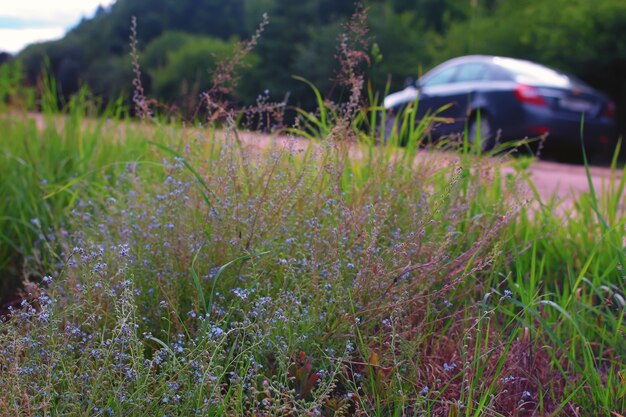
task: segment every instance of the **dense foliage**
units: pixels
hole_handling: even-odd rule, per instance
[[[595,188],[588,166],[589,192],[556,198],[539,194],[530,170],[533,158],[511,158],[507,152],[487,158],[467,140],[439,142],[423,153],[431,120],[400,116],[409,139],[406,148],[395,147],[406,136],[377,129],[378,110],[363,105],[363,13],[352,18],[337,54],[341,67],[339,87],[348,91],[345,106],[325,100],[314,86],[317,106],[314,112],[297,109],[302,121],[291,128],[292,138],[239,131],[236,123],[253,109],[223,105],[236,80],[231,71],[246,59],[240,48],[235,62],[218,64],[200,112],[213,123],[193,126],[149,116],[154,104],[137,88],[132,99],[142,120],[125,119],[123,102],[100,109],[86,88],[72,96],[61,113],[54,78],[41,77],[40,114],[26,113],[35,96],[21,86],[20,64],[0,67],[1,128],[4,140],[0,160],[0,271],[2,296],[13,278],[23,280],[23,287],[0,317],[0,415],[103,416],[113,415],[370,416],[621,416],[626,408],[626,351],[625,210],[626,171],[612,165],[610,180]],[[233,47],[233,41],[170,30],[144,48],[146,89],[184,96],[186,89],[209,81],[178,63],[191,61],[197,47],[209,47],[217,53]],[[448,18],[430,20],[433,37],[448,24]],[[261,98],[257,119],[274,109]],[[167,78],[179,70],[182,75],[178,86]],[[249,55],[247,63],[258,69],[260,57]],[[332,38],[321,29],[320,49]]]
[[[414,144],[402,149],[347,141],[358,118],[348,112],[325,118],[325,107],[310,116],[326,134],[321,142],[292,139],[259,146],[260,135],[229,130],[118,120],[112,113],[99,119],[88,112],[90,102],[76,97],[63,117],[46,112],[38,124],[24,113],[0,118],[5,140],[0,162],[7,175],[0,176],[0,224],[2,243],[25,250],[25,296],[0,316],[0,416],[30,415],[61,416],[363,416],[620,416],[626,407],[626,314],[624,266],[626,171],[613,168],[611,186],[563,199],[545,199],[532,193],[531,159],[480,158],[478,149],[423,153]],[[412,130],[424,132],[424,121]]]
[[[265,12],[271,20],[257,47],[258,59],[250,63],[235,98],[241,103],[252,104],[261,92],[269,89],[272,99],[280,100],[289,92],[291,104],[312,107],[314,103],[308,88],[291,76],[298,75],[311,81],[325,94],[337,96],[336,44],[341,25],[354,11],[354,0],[310,0],[295,2],[280,0],[171,0],[155,2],[146,0],[119,0],[109,8],[100,8],[93,18],[84,20],[62,40],[30,46],[20,53],[30,82],[34,83],[41,71],[45,56],[49,57],[51,67],[65,95],[75,92],[83,81],[99,95],[109,99],[129,94],[132,76],[128,56],[128,39],[131,16],[137,16],[139,23],[139,47],[146,55],[143,59],[145,81],[150,95],[168,103],[179,101],[184,94],[196,99],[198,90],[206,88],[215,54],[220,55],[237,39],[243,39],[254,33]],[[569,71],[610,94],[619,105],[626,102],[626,44],[620,41],[626,28],[626,4],[620,0],[585,1],[558,0],[547,2],[540,0],[367,0],[373,54],[383,60],[372,59],[371,77],[377,89],[383,90],[390,76],[392,89],[401,87],[406,77],[415,77],[443,60],[460,54],[491,53],[531,59]],[[171,85],[174,79],[185,80],[184,87]],[[190,34],[184,41],[182,33]]]

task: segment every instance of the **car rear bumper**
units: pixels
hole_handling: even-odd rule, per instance
[[[586,118],[581,115],[560,115],[537,106],[524,106],[523,112],[518,113],[521,117],[514,121],[509,121],[508,125],[503,121],[501,132],[502,140],[517,140],[525,138],[535,138],[546,136],[545,146],[560,148],[564,150],[580,151],[581,147],[581,136],[586,149],[591,150],[609,148],[614,145],[615,129],[612,119],[602,117]]]

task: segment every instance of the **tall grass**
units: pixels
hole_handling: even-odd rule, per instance
[[[237,129],[185,128],[171,124],[141,124],[90,116],[86,96],[76,98],[63,118],[45,114],[42,129],[25,114],[1,118],[6,139],[1,187],[12,203],[4,205],[1,229],[7,252],[26,258],[27,296],[0,324],[0,415],[210,415],[439,416],[622,415],[626,409],[625,348],[623,176],[613,165],[614,180],[605,187],[573,198],[572,208],[557,199],[542,200],[528,174],[526,161],[487,155],[460,143],[456,152],[422,149],[431,120],[399,116],[411,138],[407,147],[397,148],[402,130],[380,133],[378,105],[341,108],[323,102],[316,114],[301,112],[304,122],[296,129],[322,141],[279,140],[259,148],[243,140]],[[346,86],[358,86],[358,77]]]
[[[219,139],[216,132],[114,124],[94,135],[98,140],[86,154],[97,155],[113,146],[144,151],[135,161],[161,160],[157,163],[125,163],[111,172],[91,168],[89,176],[59,180],[49,188],[37,189],[47,210],[52,199],[64,197],[58,208],[66,220],[46,252],[59,264],[46,263],[44,284],[29,286],[32,297],[20,312],[2,324],[3,414],[44,407],[49,413],[70,415],[171,413],[234,414],[320,413],[324,415],[420,415],[521,415],[558,413],[595,415],[623,409],[624,403],[623,281],[618,266],[623,223],[612,202],[599,208],[610,220],[610,233],[592,217],[592,199],[582,195],[565,222],[555,200],[537,208],[518,198],[522,177],[508,180],[499,167],[504,161],[437,153],[426,156],[390,146],[359,148],[345,144],[272,146],[260,150],[244,145],[233,132]],[[30,148],[53,135],[22,119],[31,128]],[[54,166],[61,157],[51,151],[39,154],[39,164]],[[81,128],[88,132],[108,122],[81,119]],[[619,201],[620,187],[605,193],[603,201]],[[34,210],[22,218],[51,219]],[[119,142],[118,132],[126,132],[125,142]]]
[[[85,90],[71,99],[63,113],[58,113],[56,88],[53,81],[48,80],[43,93],[41,113],[28,113],[26,108],[14,107],[0,117],[0,128],[4,132],[0,157],[2,172],[0,179],[0,293],[0,304],[4,303],[23,280],[36,281],[45,274],[46,268],[58,261],[54,255],[58,250],[57,231],[67,229],[68,216],[79,203],[105,204],[106,197],[132,165],[156,161],[156,152],[147,142],[166,140],[132,129],[120,119],[122,113],[119,107],[112,106],[101,115]]]

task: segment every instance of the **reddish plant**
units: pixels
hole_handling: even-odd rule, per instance
[[[299,399],[306,399],[310,394],[315,385],[316,381],[320,378],[318,372],[313,370],[311,356],[307,357],[305,353],[302,350],[299,355],[293,358],[288,374],[293,383],[292,387],[295,391],[296,394]]]

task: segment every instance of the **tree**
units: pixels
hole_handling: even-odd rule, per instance
[[[208,90],[212,83],[212,71],[216,71],[216,63],[233,53],[237,40],[233,38],[227,42],[217,38],[178,32],[165,32],[163,35],[153,41],[146,47],[144,57],[145,69],[150,77],[152,88],[149,93],[165,103],[174,104],[188,113],[193,111],[199,100],[199,93]],[[247,64],[252,65],[257,61],[254,55],[250,55],[247,59]]]
[[[12,55],[10,53],[6,52],[0,52],[0,64],[2,64],[11,60],[12,59]]]

